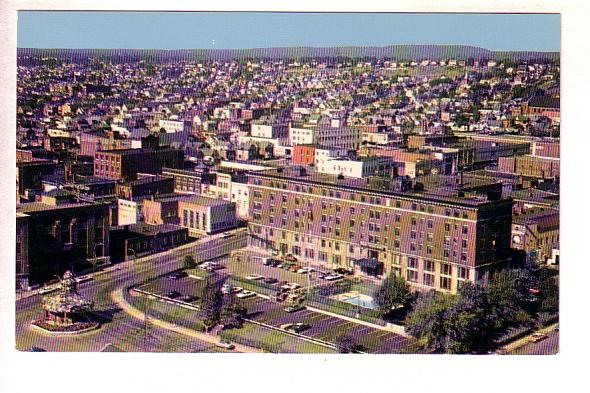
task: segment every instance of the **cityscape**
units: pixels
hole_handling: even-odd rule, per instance
[[[187,49],[17,48],[16,159],[16,350],[24,352],[137,352],[212,353],[553,355],[559,353],[560,176],[560,52],[548,50],[501,50],[465,44],[415,44],[216,48]]]

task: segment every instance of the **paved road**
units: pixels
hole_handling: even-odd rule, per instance
[[[157,276],[173,271],[182,267],[185,255],[192,255],[198,260],[205,260],[225,254],[246,244],[246,234],[243,232],[230,238],[217,237],[204,239],[166,252],[115,265],[106,271],[98,272],[93,280],[79,284],[78,290],[81,295],[95,302],[95,314],[104,324],[100,329],[79,335],[57,336],[38,331],[30,326],[30,322],[42,315],[40,304],[42,296],[37,294],[16,300],[16,349],[25,350],[35,345],[52,351],[99,351],[104,345],[111,343],[127,351],[163,351],[167,352],[212,351],[212,344],[189,339],[182,335],[156,326],[150,326],[151,337],[145,338],[143,323],[124,312],[111,298],[111,293],[119,289],[144,282]]]
[[[509,354],[514,355],[550,355],[557,354],[559,350],[559,332],[554,330],[547,334],[548,338],[539,342],[535,343],[528,343],[523,346],[516,349]]]

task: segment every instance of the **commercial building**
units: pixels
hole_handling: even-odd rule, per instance
[[[552,209],[531,208],[519,214],[514,214],[513,219],[511,237],[511,247],[515,249],[524,251],[525,253],[536,252],[537,256],[538,262],[543,263],[552,258],[554,253],[553,250],[559,250],[559,211]]]
[[[338,175],[357,178],[365,178],[371,176],[383,176],[390,175],[393,165],[393,161],[386,157],[361,157],[355,158],[342,157],[329,159],[317,168],[318,173],[322,173],[332,175]]]
[[[357,179],[299,171],[295,168],[280,168],[257,173],[249,173],[251,245],[292,255],[302,262],[332,268],[348,268],[364,274],[381,270],[383,275],[393,272],[401,275],[416,288],[444,290],[455,292],[460,281],[485,279],[491,271],[505,263],[509,257],[512,199],[501,199],[501,183],[453,176],[430,176],[410,181],[405,178]],[[368,258],[374,266],[360,265],[355,261]]]
[[[209,168],[203,166],[188,170],[183,169],[163,168],[162,171],[162,176],[166,177],[170,177],[174,179],[174,192],[184,194],[194,194],[198,195],[202,193],[204,188],[208,188],[213,181],[215,177],[209,172]]]
[[[100,203],[77,203],[51,204],[39,202],[32,202],[17,205],[17,245],[23,246],[28,243],[28,258],[23,257],[27,253],[22,249],[17,258],[17,273],[20,277],[21,282],[24,282],[28,273],[28,281],[35,283],[42,283],[52,278],[56,274],[61,275],[67,270],[77,271],[83,268],[87,268],[94,264],[109,263],[109,229],[110,225],[108,204]],[[25,265],[28,259],[28,271]]]
[[[164,251],[181,245],[185,243],[189,240],[187,229],[173,224],[165,224],[155,225],[144,223],[139,224],[113,228],[111,232],[111,256],[114,261],[123,261],[140,257]]]
[[[295,165],[314,165],[315,161],[315,145],[297,145],[293,147],[292,163]]]
[[[163,167],[171,168],[175,169],[183,167],[184,157],[183,151],[170,148],[158,148],[156,149],[148,148],[146,149],[127,149],[96,151],[94,159],[94,176],[103,178],[119,180],[137,180],[137,173],[161,174]]]
[[[216,233],[235,228],[237,225],[235,203],[219,199],[210,198],[202,196],[194,196],[179,201],[179,211],[180,225],[188,229],[190,235],[199,235]]]

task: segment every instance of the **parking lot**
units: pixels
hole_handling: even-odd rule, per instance
[[[259,297],[243,300],[243,304],[248,308],[248,318],[277,328],[284,324],[293,323],[303,323],[309,325],[308,329],[299,334],[309,337],[332,343],[339,337],[343,335],[349,335],[369,353],[399,353],[408,343],[408,339],[400,335],[386,331],[306,309],[292,313],[284,312],[285,304],[278,303]]]
[[[306,324],[310,327],[298,334],[333,344],[340,337],[346,335],[352,337],[356,343],[362,346],[364,351],[371,353],[402,353],[409,343],[408,339],[392,332],[307,309],[289,313],[284,310],[288,305],[258,296],[250,298],[238,300],[247,307],[248,314],[247,319],[277,328],[285,324],[296,323]],[[138,287],[138,289],[166,298],[171,296],[175,300],[191,304],[198,304],[198,297],[205,283],[204,277],[211,274],[199,268],[185,271],[190,275],[174,278],[170,275],[161,277]],[[216,277],[237,276],[244,278],[253,274],[257,274],[267,278],[274,278],[280,282],[284,281],[297,283],[305,288],[308,279],[307,274],[301,274],[276,267],[266,266],[260,261],[231,261],[225,256],[214,261],[222,268],[213,273]],[[318,272],[313,272],[309,275],[312,286],[327,283],[319,277]]]

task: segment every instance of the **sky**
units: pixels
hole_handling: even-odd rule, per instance
[[[401,44],[469,45],[496,50],[560,51],[560,14],[411,14],[377,13],[291,13],[237,12],[98,12],[76,11],[18,11],[17,46],[21,48],[115,48],[169,49],[246,48],[305,46],[323,47],[338,46],[381,46]]]

